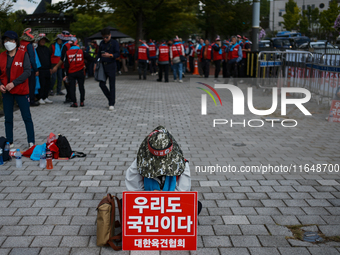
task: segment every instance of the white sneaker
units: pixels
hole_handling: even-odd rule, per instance
[[[42,98],[41,100],[40,98],[39,103],[42,105],[46,104],[46,103]]]
[[[45,103],[52,104],[54,102],[52,101],[47,98],[43,101],[45,101]]]
[[[155,75],[158,75],[158,72],[156,72]]]
[[[34,143],[29,143],[29,148],[33,147],[34,145]]]
[[[112,111],[114,110],[114,106],[109,106],[109,110]]]
[[[182,83],[183,81],[184,80],[179,80],[179,83]]]

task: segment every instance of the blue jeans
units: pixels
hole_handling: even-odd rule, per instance
[[[61,92],[62,82],[62,69],[60,68],[58,68],[56,73],[53,73],[51,76],[51,86],[50,90],[53,90],[54,86],[54,85],[57,79],[57,93],[60,93]]]
[[[177,71],[179,74],[179,80],[182,80],[182,69],[183,67],[182,62],[178,62],[180,63],[173,64],[173,72],[174,80],[178,79],[177,78]]]
[[[5,130],[7,139],[9,143],[13,143],[13,114],[14,100],[16,101],[20,109],[21,115],[26,127],[27,139],[28,143],[35,143],[34,129],[33,122],[31,116],[30,110],[29,95],[21,95],[11,94],[8,92],[3,94],[2,93],[3,103],[3,107],[5,118]]]

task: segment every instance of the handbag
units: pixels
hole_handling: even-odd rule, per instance
[[[101,61],[98,61],[96,67],[95,73],[94,76],[95,80],[100,82],[101,81],[105,82],[106,80],[106,76],[105,74],[103,65]]]
[[[177,57],[174,58],[173,61],[174,63],[184,62],[188,61],[186,60],[188,59],[184,56],[179,54],[179,58]],[[178,48],[177,50],[177,46],[175,47],[177,52],[179,53]],[[178,60],[176,60],[176,62],[174,62],[174,60],[175,59],[178,58]]]

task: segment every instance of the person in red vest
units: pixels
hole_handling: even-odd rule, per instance
[[[168,76],[169,74],[169,48],[167,44],[166,45],[166,40],[162,40],[162,44],[158,47],[157,51],[158,61],[159,73],[159,77],[157,80],[158,82],[162,82],[163,74],[163,70],[164,72],[164,79],[166,83],[169,82]]]
[[[205,46],[202,47],[201,52],[202,70],[203,68],[204,77],[207,78],[209,77],[210,65],[210,61],[211,63],[213,53],[212,48],[208,39],[206,39],[205,42]]]
[[[188,42],[189,43],[188,50],[189,61],[190,73],[193,73],[194,71],[194,64],[195,52],[195,48],[193,43],[191,39],[189,39]]]
[[[28,78],[31,76],[31,63],[28,54],[23,50],[17,49],[20,45],[19,39],[17,33],[13,31],[6,31],[1,38],[3,45],[7,49],[0,54],[0,89],[3,99],[3,107],[5,118],[5,131],[7,139],[11,147],[13,147],[13,113],[14,101],[16,101],[19,107],[25,125],[29,147],[33,146],[35,142],[34,127],[30,111],[29,84]]]
[[[59,67],[63,68],[62,69],[62,72],[64,84],[67,91],[67,93],[65,96],[65,102],[63,103],[68,103],[72,102],[70,95],[70,87],[69,83],[66,78],[65,80],[66,73],[63,64],[66,60],[66,52],[69,50],[73,43],[74,42],[70,40],[73,36],[67,31],[63,31],[61,35],[62,35],[63,46],[62,47],[60,60],[59,60],[58,64],[55,65],[52,70],[52,73],[56,73]]]
[[[149,48],[145,41],[141,40],[140,42],[141,44],[135,54],[136,61],[136,63],[138,59],[138,68],[139,78],[141,81],[142,74],[143,76],[143,80],[146,80],[147,71],[147,67],[149,60],[150,57],[149,52]]]
[[[56,38],[54,43],[50,45],[51,58],[51,62],[52,68],[56,65],[57,65],[60,60],[63,43],[61,34],[58,34]],[[57,95],[66,95],[61,91],[62,85],[62,69],[60,68],[58,68],[56,72],[51,75],[51,85],[50,90],[53,90],[54,85],[57,80]]]
[[[242,52],[242,48],[238,42],[236,36],[232,36],[231,39],[231,43],[229,49],[228,57],[227,70],[228,75],[227,77],[228,79],[231,75],[233,78],[237,78],[238,76],[238,64],[242,59],[243,55]]]
[[[173,69],[174,82],[178,81],[177,80],[177,72],[178,72],[179,80],[178,80],[181,84],[183,82],[182,77],[183,73],[183,63],[180,58],[181,54],[183,56],[185,56],[184,48],[179,39],[177,35],[176,38],[175,37],[174,42],[170,49],[170,56],[171,62]]]
[[[84,107],[85,93],[85,89],[84,85],[85,79],[85,74],[84,70],[85,66],[84,57],[84,53],[82,49],[78,45],[77,39],[74,37],[72,39],[74,43],[70,48],[70,49],[66,51],[66,58],[64,63],[67,75],[65,78],[68,78],[70,85],[70,97],[72,101],[71,107],[78,107],[76,96],[76,80],[78,84],[80,95],[80,107]]]
[[[150,69],[151,75],[156,75],[158,74],[156,66],[157,56],[156,57],[157,52],[157,48],[154,42],[150,38],[150,43],[148,44],[149,48],[150,64]]]
[[[227,57],[229,50],[228,44],[229,46],[229,41],[225,40],[223,41],[222,50],[222,68],[223,78],[226,78],[227,76]]]
[[[32,32],[31,28],[26,28],[23,32],[20,43],[20,49],[28,53],[29,58],[31,63],[31,74],[29,78],[29,88],[30,106],[39,106],[39,103],[35,101],[35,95],[36,77],[34,77],[39,75],[39,74],[35,58],[35,52],[32,44],[34,41],[34,35],[30,32]]]
[[[213,52],[213,59],[215,66],[215,82],[220,72],[221,67],[222,55],[223,57],[222,52],[223,52],[222,49],[221,41],[219,36],[217,36],[217,37],[214,44],[212,44]]]
[[[243,56],[241,61],[240,62],[240,77],[245,78],[246,76],[247,58],[247,52],[250,52],[251,50],[251,48],[249,40],[244,35],[242,39],[243,44],[242,51]]]

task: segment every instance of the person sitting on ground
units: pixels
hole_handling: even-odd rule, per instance
[[[175,139],[167,129],[163,126],[158,126],[144,139],[139,148],[136,158],[126,172],[125,180],[126,186],[128,191],[190,191],[191,187],[191,182],[189,161],[184,158],[182,151]],[[202,204],[198,200],[198,215],[202,208]]]

